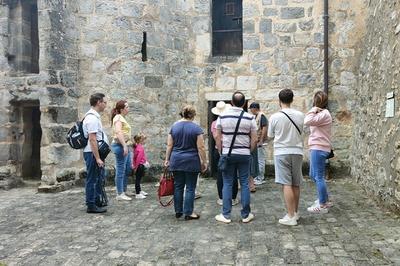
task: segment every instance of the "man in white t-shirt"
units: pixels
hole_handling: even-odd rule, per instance
[[[88,139],[88,143],[84,149],[83,154],[87,170],[87,174],[85,186],[87,213],[102,213],[108,211],[103,206],[99,206],[96,203],[100,196],[101,190],[101,178],[104,177],[104,162],[100,157],[98,150],[98,141],[103,140],[108,143],[107,135],[103,131],[100,114],[98,114],[105,110],[107,102],[103,93],[96,93],[90,96],[90,102],[91,108],[85,115],[83,122],[83,130],[84,134]]]
[[[268,131],[268,137],[274,140],[274,155],[275,177],[275,182],[282,185],[284,197],[288,213],[281,219],[279,219],[279,223],[286,225],[296,225],[299,218],[298,211],[300,188],[303,178],[302,173],[303,151],[303,135],[302,137],[303,128],[304,114],[301,112],[289,107],[293,101],[293,92],[289,89],[280,90],[279,97],[279,103],[282,111],[276,113],[271,116]]]

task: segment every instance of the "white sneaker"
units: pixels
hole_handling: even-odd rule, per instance
[[[222,206],[223,204],[223,200],[222,199],[218,199],[217,202],[218,205]]]
[[[291,217],[290,218],[288,214],[287,214],[281,219],[279,219],[279,223],[285,225],[293,226],[297,225],[297,221],[295,217],[296,216]]]
[[[121,194],[116,196],[116,200],[121,200],[130,201],[133,199],[127,196],[123,193]]]
[[[147,197],[145,195],[141,194],[136,194],[135,198],[138,199],[144,199]]]
[[[219,214],[215,216],[215,219],[220,222],[228,224],[231,223],[231,219],[228,219],[223,216],[223,214]]]
[[[145,196],[149,195],[148,194],[148,193],[142,190],[141,192],[140,190],[140,194],[144,195]]]
[[[267,182],[263,180],[254,180],[254,183],[257,187],[257,185],[261,185]]]
[[[300,218],[300,216],[298,212],[296,212],[295,211],[294,216],[297,222]]]
[[[236,198],[237,199],[232,199],[232,206],[234,206],[238,204],[239,202],[240,201]]]
[[[254,219],[254,215],[251,213],[249,213],[248,217],[242,219],[243,224],[244,223],[248,223]]]
[[[307,208],[307,211],[311,213],[320,214],[325,214],[329,212],[328,207],[321,207],[318,203],[318,206],[312,206]]]
[[[310,207],[315,207],[319,206],[319,199],[317,199],[317,201],[316,199]],[[333,202],[331,201],[327,201],[326,203],[326,207],[329,208],[333,207]]]

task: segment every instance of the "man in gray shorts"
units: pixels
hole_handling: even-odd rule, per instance
[[[268,137],[274,140],[274,155],[275,177],[275,182],[282,185],[285,202],[287,210],[287,214],[281,219],[279,219],[279,223],[286,225],[296,225],[299,218],[298,209],[300,190],[300,186],[302,182],[303,140],[302,134],[303,128],[304,114],[301,112],[289,107],[293,101],[293,91],[289,89],[280,90],[279,97],[280,111],[272,115],[270,119],[270,125],[268,129]]]

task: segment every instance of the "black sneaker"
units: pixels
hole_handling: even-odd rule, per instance
[[[94,207],[88,207],[86,212],[89,213],[103,213],[107,212],[107,209],[102,207],[98,207],[96,206]]]

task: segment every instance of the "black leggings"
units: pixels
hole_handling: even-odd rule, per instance
[[[141,185],[140,187],[141,180],[145,173],[145,169],[144,165],[140,164],[137,169],[136,171],[135,188],[136,194],[140,194],[141,190]]]

